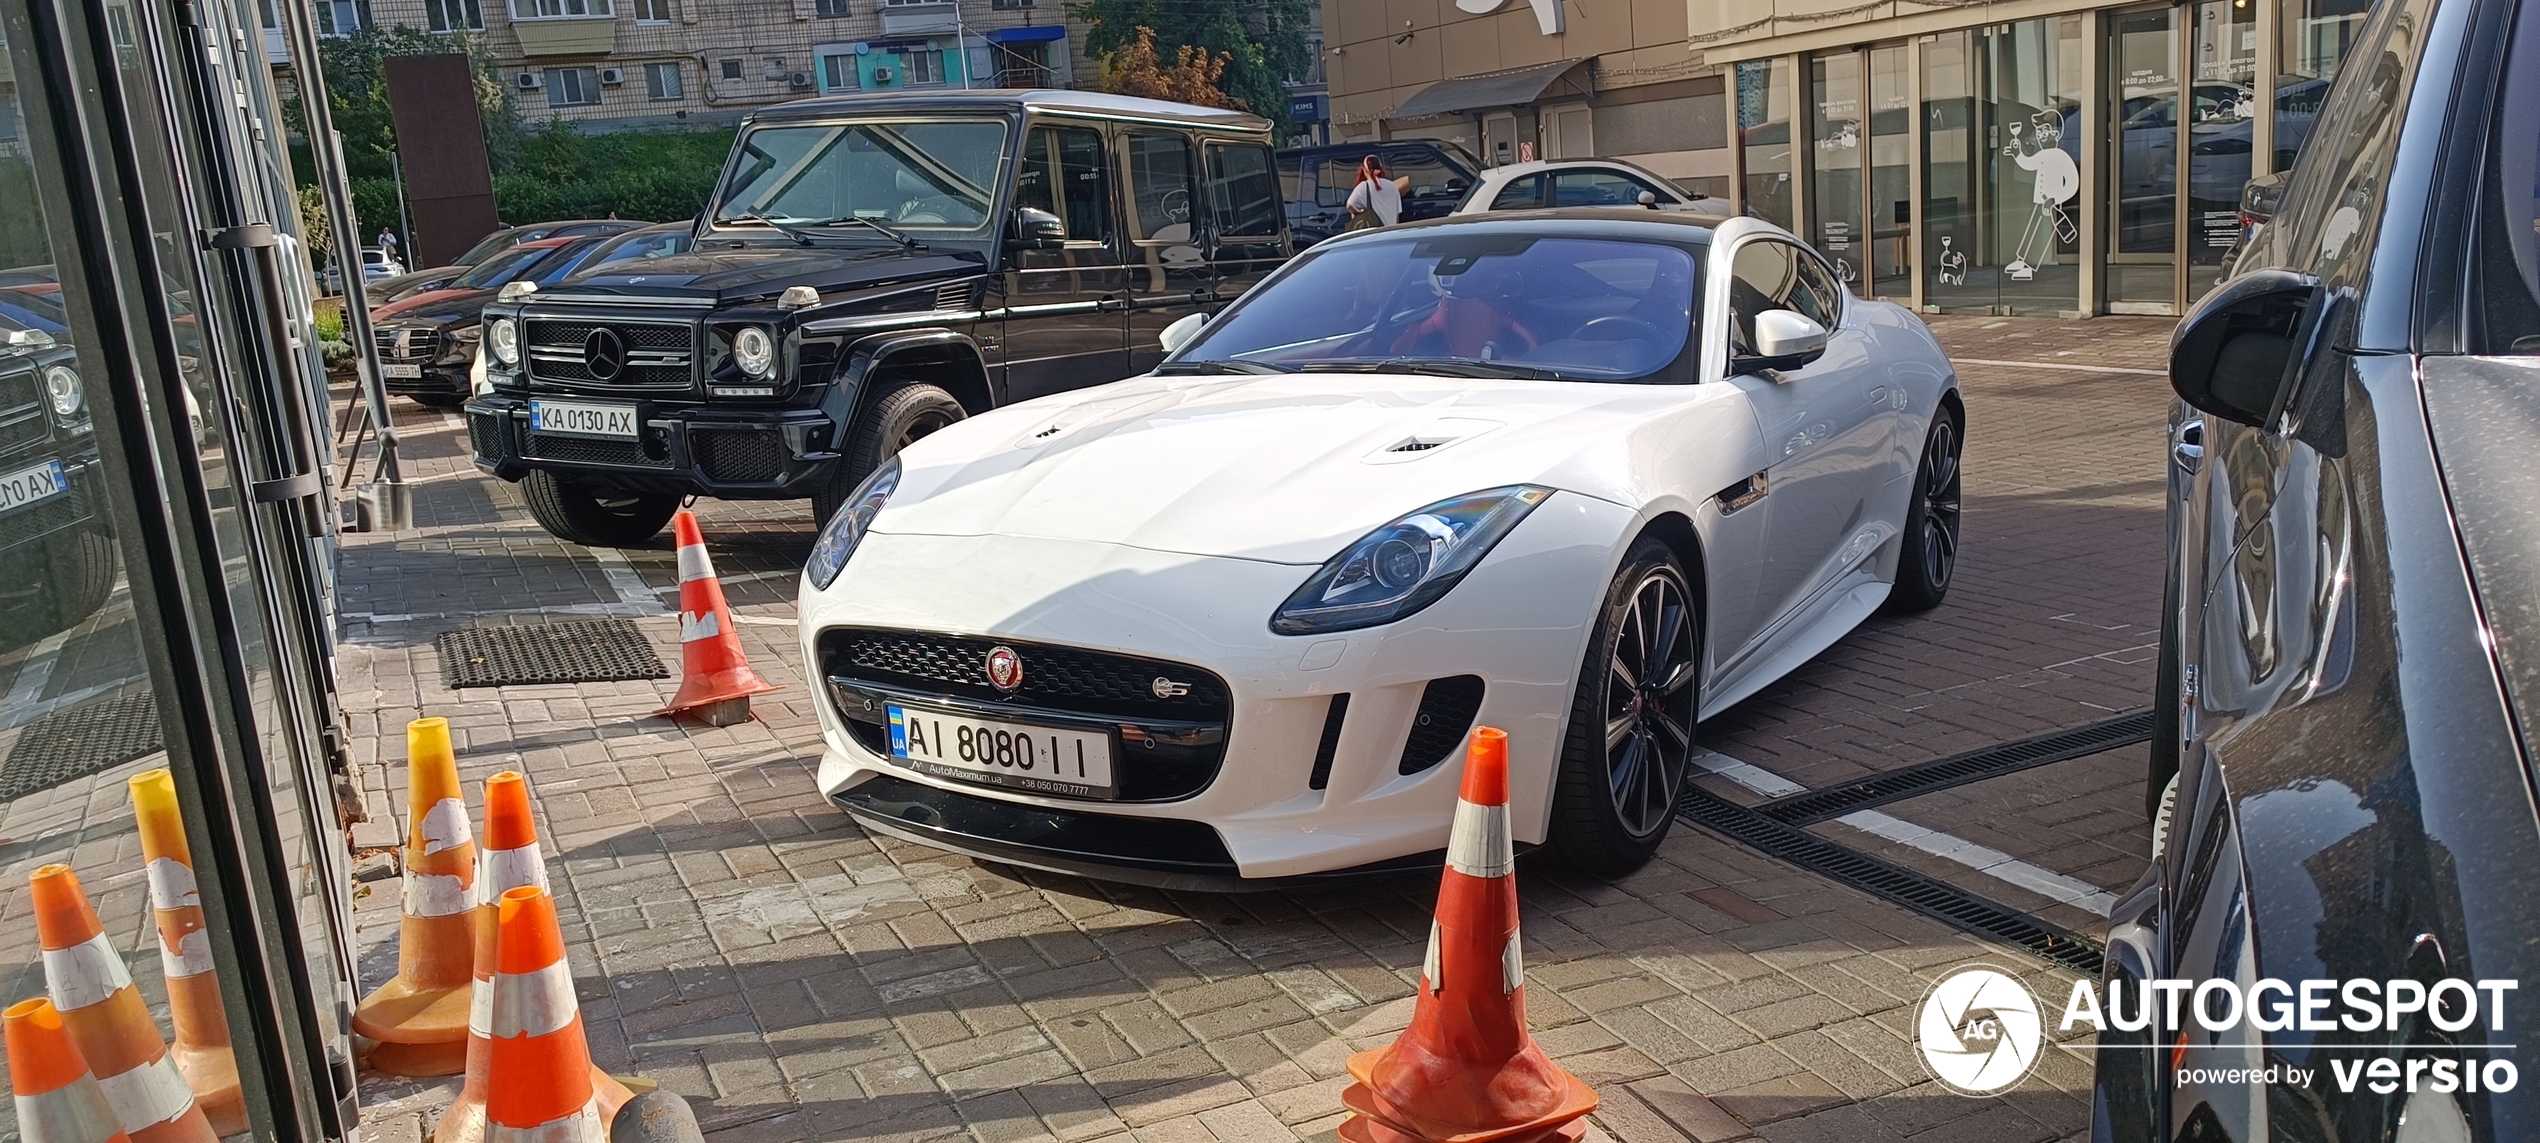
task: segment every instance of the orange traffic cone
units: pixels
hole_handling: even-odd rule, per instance
[[[1412,1023],[1391,1047],[1355,1054],[1346,1065],[1357,1082],[1343,1090],[1342,1103],[1354,1114],[1339,1127],[1340,1138],[1356,1143],[1574,1143],[1586,1134],[1585,1116],[1598,1107],[1597,1093],[1553,1063],[1527,1033],[1512,846],[1507,804],[1506,734],[1486,726],[1473,733]]]
[[[680,611],[683,679],[676,696],[658,715],[689,714],[710,725],[732,725],[749,720],[749,696],[781,689],[757,676],[749,667],[717,576],[693,514],[682,509],[673,518],[681,592]]]
[[[477,853],[463,800],[446,718],[415,719],[408,727],[410,824],[403,856],[405,868],[398,974],[361,1001],[353,1016],[353,1030],[377,1043],[367,1058],[372,1068],[389,1074],[418,1077],[457,1074],[464,1069],[472,986]]]
[[[607,1121],[591,1082],[591,1063],[552,896],[535,886],[509,889],[499,898],[497,968],[493,983],[488,1143],[605,1143]]]
[[[174,1034],[171,1054],[217,1135],[228,1136],[248,1130],[240,1082],[196,884],[170,771],[160,767],[128,778],[160,941],[160,952]]]
[[[3,1023],[18,1130],[25,1143],[130,1143],[105,1095],[67,1031],[61,1013],[46,999],[28,999],[8,1007],[0,1016]]]
[[[474,981],[464,1087],[433,1129],[433,1143],[483,1143],[488,1132],[487,1096],[492,1064],[492,1040],[500,899],[512,888],[547,889],[548,883],[524,775],[508,770],[488,779],[486,786],[485,868],[480,882],[483,902],[477,910]],[[634,1094],[621,1083],[594,1066],[589,1079],[604,1119],[610,1119]]]
[[[94,1061],[97,1081],[123,1130],[136,1143],[211,1143],[218,1138],[169,1055],[166,1045],[122,958],[107,937],[75,874],[67,865],[51,864],[34,871],[30,887],[43,954],[47,991],[83,1061]]]

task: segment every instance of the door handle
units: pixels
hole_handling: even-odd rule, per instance
[[[2180,425],[2175,432],[2172,443],[2172,460],[2182,471],[2194,473],[2200,469],[2204,454],[2203,434],[2204,422],[2202,418],[2191,418]]]

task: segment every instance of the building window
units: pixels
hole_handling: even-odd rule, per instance
[[[684,95],[681,64],[674,62],[661,63],[649,63],[644,66],[647,92],[650,99],[656,101],[680,100]]]
[[[531,19],[569,17],[608,16],[613,15],[613,0],[511,0],[511,12],[514,19]]]
[[[996,44],[995,58],[998,68],[998,85],[1007,88],[1033,88],[1049,86],[1051,81],[1047,58],[1047,42]]]
[[[1031,9],[1036,7],[1036,0],[992,0],[992,9],[997,10]]]
[[[428,27],[432,32],[481,31],[484,27],[480,0],[427,0],[426,9]]]
[[[817,16],[827,18],[845,17],[851,15],[848,0],[816,0],[815,9]]]
[[[594,105],[602,102],[595,68],[589,67],[565,67],[545,69],[545,86],[550,107]]]
[[[742,61],[738,59],[722,59],[720,63],[720,74],[722,79],[728,81],[738,81],[743,79],[743,68]]]
[[[370,3],[366,0],[319,0],[314,4],[319,34],[325,36],[347,36],[371,23]]]
[[[860,85],[853,54],[826,54],[818,58],[821,89],[830,91],[854,89]]]
[[[673,17],[672,0],[633,0],[634,19],[640,24],[662,24],[671,22]]]
[[[902,53],[899,57],[901,83],[905,86],[917,86],[939,84],[944,81],[940,56],[939,52],[928,50],[913,50]]]

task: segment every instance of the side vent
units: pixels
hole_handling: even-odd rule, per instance
[[[1431,680],[1425,688],[1399,764],[1399,773],[1408,776],[1436,767],[1451,757],[1471,728],[1482,703],[1485,687],[1479,676],[1461,675]]]
[[[1425,440],[1418,437],[1409,438],[1390,447],[1386,451],[1394,453],[1410,453],[1424,451],[1435,448],[1446,442],[1438,440]]]
[[[1309,788],[1319,790],[1327,788],[1350,697],[1348,693],[1340,693],[1332,696],[1309,779]]]
[[[965,282],[940,285],[936,291],[934,308],[939,311],[957,311],[972,308],[973,284]]]

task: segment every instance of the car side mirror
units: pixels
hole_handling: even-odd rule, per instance
[[[1791,310],[1777,309],[1757,314],[1754,324],[1754,344],[1757,357],[1775,366],[1804,364],[1825,352],[1830,335],[1826,327],[1806,315]]]
[[[2329,324],[2321,320],[2327,301],[2316,279],[2290,270],[2264,269],[2242,275],[2220,286],[2195,305],[2174,334],[2170,360],[2171,386],[2186,403],[2212,416],[2254,427],[2268,427],[2281,415],[2299,368]]]
[[[1008,243],[1010,250],[1054,250],[1063,248],[1066,234],[1063,221],[1051,212],[1023,206],[1015,211],[1011,237]]]
[[[1196,338],[1209,318],[1206,312],[1188,314],[1167,325],[1159,334],[1159,341],[1164,352],[1169,355],[1177,352]]]
[[[1659,200],[1653,191],[1644,190],[1638,193],[1636,200],[1639,205],[1645,208],[1655,208]]]

